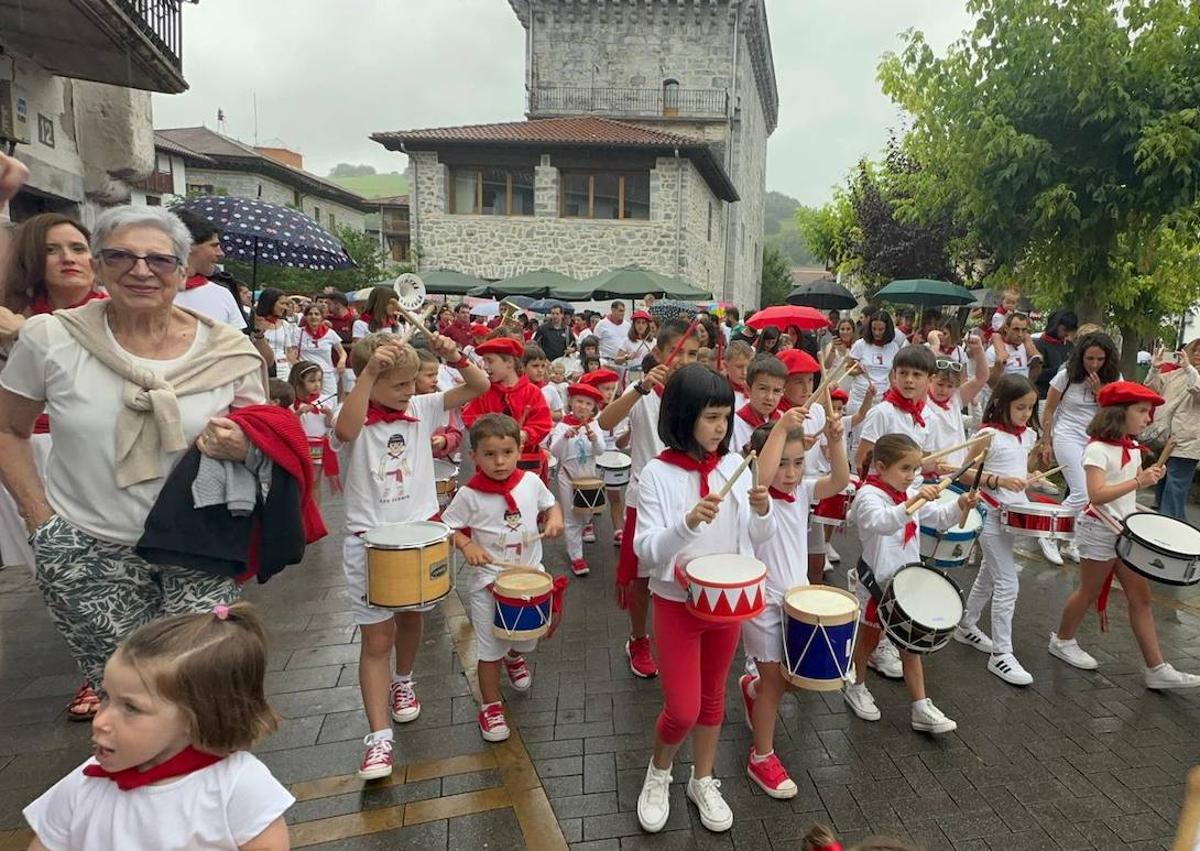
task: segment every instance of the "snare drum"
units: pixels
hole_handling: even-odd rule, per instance
[[[628,485],[631,477],[631,457],[619,451],[607,451],[598,457],[596,464],[597,469],[601,471],[606,487],[610,489],[619,489]]]
[[[843,526],[853,502],[854,497],[859,485],[859,478],[853,475],[849,485],[840,493],[817,502],[812,511],[811,520],[816,523],[840,527]]]
[[[435,603],[446,597],[452,589],[452,572],[450,568],[449,527],[439,522],[419,521],[382,526],[368,531],[362,535],[367,551],[367,602],[373,606],[392,609],[412,609]]]
[[[1060,505],[1045,503],[1015,503],[1001,507],[1000,524],[1012,535],[1024,537],[1070,539],[1074,537],[1075,516],[1074,512]]]
[[[1153,581],[1176,586],[1189,586],[1200,582],[1200,529],[1181,520],[1153,512],[1137,512],[1126,517],[1115,546],[1116,554],[1129,569]]]
[[[932,527],[920,526],[920,550],[922,559],[928,564],[940,568],[957,568],[965,565],[983,528],[985,516],[980,506],[969,510],[965,524],[955,526],[943,531]],[[937,502],[941,504],[956,502],[961,494],[947,489],[939,495]]]
[[[847,677],[853,676],[852,655],[858,627],[858,604],[854,595],[841,589],[827,586],[797,586],[787,591],[782,602],[783,618],[784,678],[798,687],[814,691],[833,691],[841,689]]]
[[[766,568],[762,562],[752,557],[738,554],[718,554],[698,557],[690,561],[683,570],[688,580],[688,595],[685,606],[690,613],[704,620],[721,623],[734,623],[755,617],[764,609],[766,598],[765,590]]]
[[[897,645],[914,653],[931,653],[946,646],[963,613],[962,594],[957,584],[945,574],[921,564],[908,564],[901,568],[889,584],[878,606],[878,615],[885,632]]]
[[[573,493],[573,513],[580,515],[597,515],[602,513],[606,504],[605,491],[605,482],[598,478],[580,478],[572,480],[571,484]]]
[[[523,641],[540,638],[549,628],[551,620],[553,580],[546,572],[532,568],[509,568],[501,571],[492,585],[491,590],[495,603],[493,634],[498,638],[511,641]]]
[[[444,509],[454,497],[458,489],[458,467],[446,460],[436,458],[433,463],[434,476],[439,507]]]

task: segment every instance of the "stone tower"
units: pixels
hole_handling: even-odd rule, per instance
[[[745,307],[759,304],[767,139],[778,123],[778,96],[764,0],[508,0],[526,30],[526,83],[529,119],[590,114],[702,138],[711,144],[742,199],[724,206],[720,220],[724,250],[724,269],[712,276],[714,295]]]

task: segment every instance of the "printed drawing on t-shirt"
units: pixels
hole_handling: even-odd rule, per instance
[[[502,558],[511,558],[515,561],[520,561],[524,549],[525,537],[522,533],[522,516],[519,510],[505,511],[504,520],[507,531],[500,534],[498,543],[503,554]]]
[[[376,466],[375,478],[383,484],[380,494],[380,501],[385,504],[408,496],[408,480],[411,476],[411,466],[406,456],[407,446],[404,436],[398,433],[389,435],[386,452]]]

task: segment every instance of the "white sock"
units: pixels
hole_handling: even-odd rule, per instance
[[[371,742],[374,743],[381,741],[394,741],[394,734],[393,729],[389,728],[377,731],[373,731],[370,735]]]
[[[760,755],[754,750],[752,748],[751,757],[751,761],[755,763],[760,763],[765,761],[774,753],[773,749],[766,754]]]
[[[402,683],[412,684],[412,675],[410,671],[408,674],[393,673],[391,677],[391,681],[393,684]]]

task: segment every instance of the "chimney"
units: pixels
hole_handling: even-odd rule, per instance
[[[285,148],[273,147],[255,147],[255,150],[264,156],[291,167],[302,170],[303,168],[303,156],[299,153]]]

